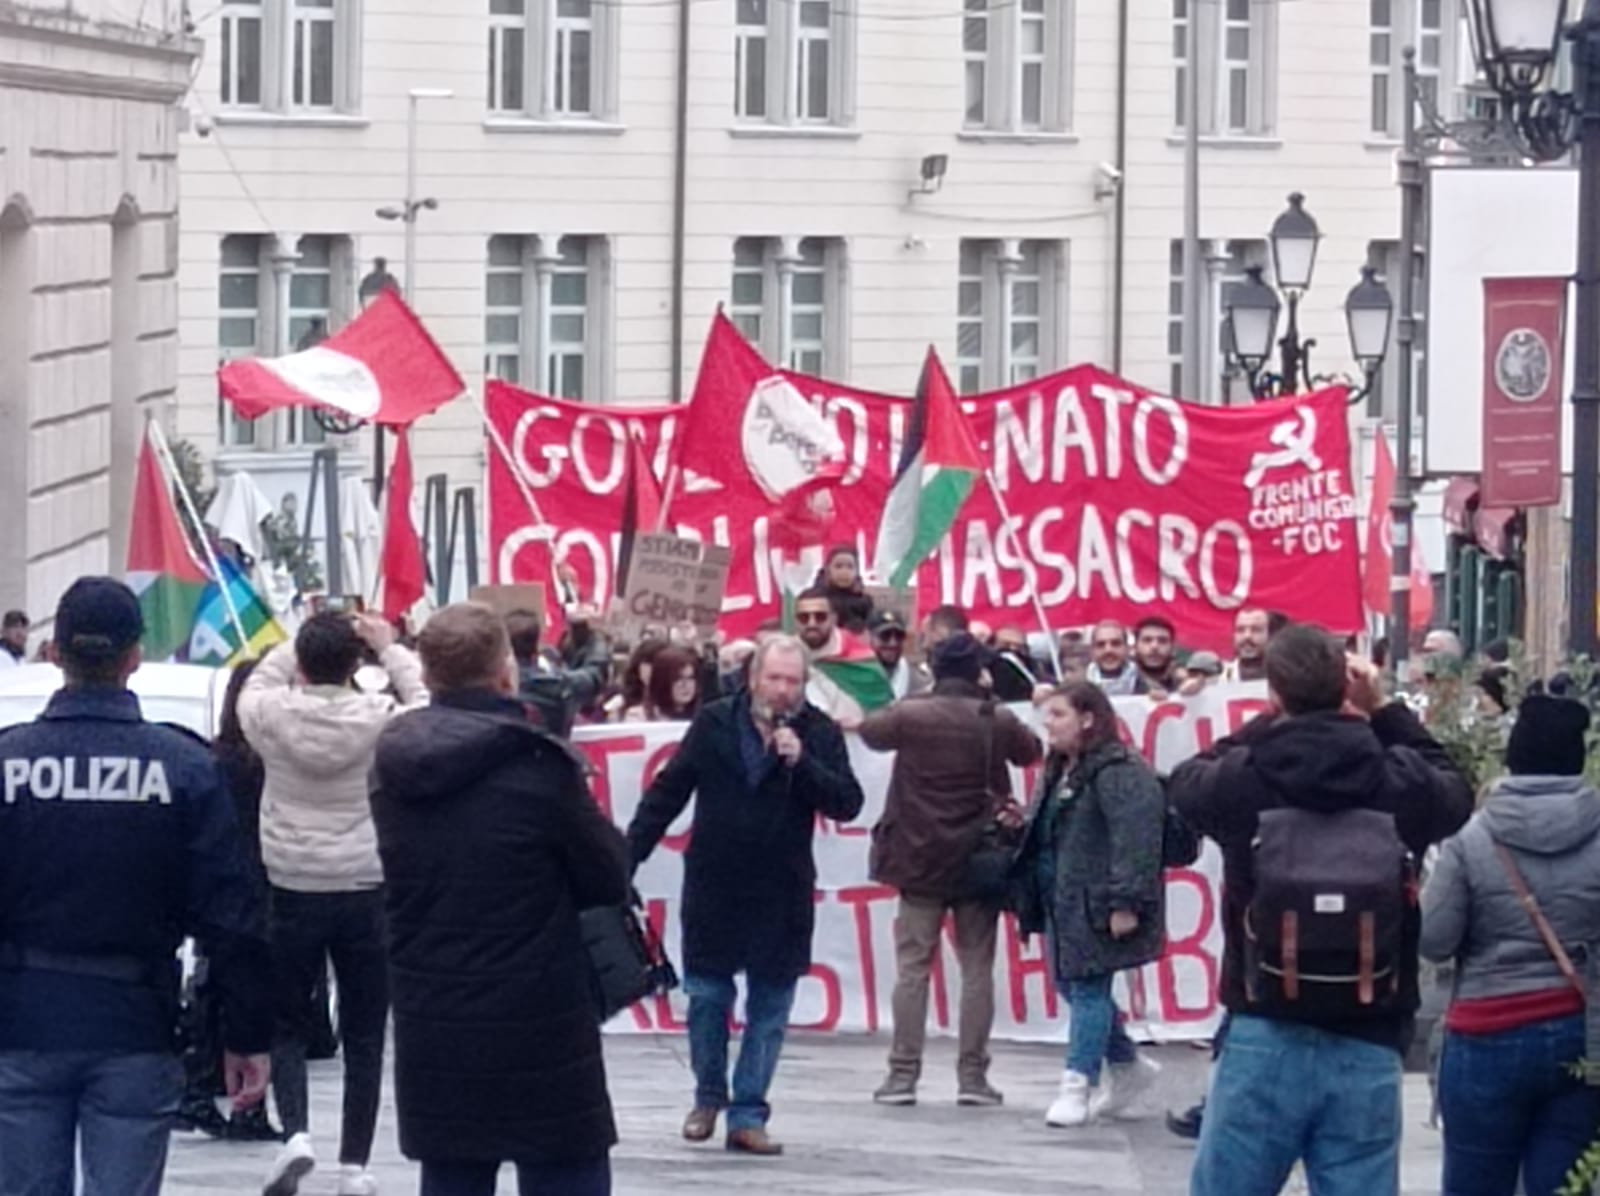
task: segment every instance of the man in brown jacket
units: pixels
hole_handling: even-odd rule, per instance
[[[930,971],[947,910],[953,914],[962,981],[958,1104],[977,1106],[1002,1104],[1004,1097],[987,1082],[988,1044],[994,1013],[993,975],[999,910],[993,903],[968,897],[968,865],[988,826],[998,818],[1021,816],[1012,801],[1008,764],[1027,767],[1041,759],[1041,745],[1032,731],[1007,710],[988,699],[978,682],[987,661],[987,651],[967,632],[959,632],[937,645],[931,661],[935,682],[932,692],[913,696],[869,716],[859,730],[863,741],[873,750],[897,752],[883,816],[873,833],[872,876],[901,891],[895,933],[898,977],[893,997],[894,1032],[887,1079],[873,1099],[888,1105],[914,1105],[925,1039]]]

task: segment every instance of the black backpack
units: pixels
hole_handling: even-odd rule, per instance
[[[1326,813],[1286,807],[1261,811],[1253,848],[1255,891],[1245,914],[1245,988],[1251,1009],[1299,1019],[1358,1018],[1393,1009],[1400,998],[1405,918],[1415,899],[1414,862],[1390,814],[1367,808]]]

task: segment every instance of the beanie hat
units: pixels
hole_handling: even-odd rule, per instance
[[[1544,775],[1577,776],[1584,772],[1587,750],[1585,736],[1591,722],[1588,708],[1576,701],[1542,695],[1531,695],[1523,700],[1507,746],[1506,763],[1510,773],[1521,775]]]
[[[988,651],[970,632],[956,632],[937,645],[932,652],[931,667],[936,680],[957,679],[977,684],[984,668],[988,665],[990,656]]]

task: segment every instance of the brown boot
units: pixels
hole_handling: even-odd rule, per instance
[[[719,1115],[719,1110],[712,1108],[695,1107],[685,1119],[682,1132],[684,1139],[690,1142],[699,1143],[708,1141],[714,1135]]]
[[[729,1152],[744,1153],[764,1157],[775,1157],[783,1154],[784,1146],[771,1140],[766,1130],[762,1128],[729,1130],[726,1147]]]

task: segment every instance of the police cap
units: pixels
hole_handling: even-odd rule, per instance
[[[111,577],[87,576],[76,580],[62,596],[55,617],[55,641],[61,653],[79,658],[109,660],[120,656],[138,644],[144,632],[144,623],[138,599],[127,586]]]

